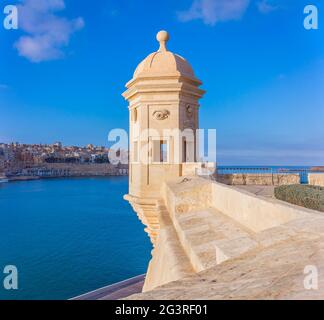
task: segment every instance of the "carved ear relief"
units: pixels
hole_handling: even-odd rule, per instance
[[[186,113],[188,118],[191,118],[193,115],[193,108],[189,105],[187,105],[186,108]]]
[[[169,118],[170,114],[171,113],[167,110],[166,109],[162,110],[158,110],[154,112],[153,113],[153,117],[157,120],[164,120],[168,118]]]

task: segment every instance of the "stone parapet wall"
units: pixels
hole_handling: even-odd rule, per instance
[[[312,185],[319,186],[323,186],[324,188],[324,173],[310,173],[308,176],[309,184]]]
[[[300,176],[297,174],[246,174],[237,173],[233,174],[217,174],[215,177],[218,182],[229,185],[258,185],[275,186],[295,184],[300,184]]]
[[[212,183],[212,207],[218,210],[244,227],[254,232],[258,232],[284,224],[304,214],[306,209],[289,204],[285,202],[270,198],[259,197],[247,191],[217,183]]]

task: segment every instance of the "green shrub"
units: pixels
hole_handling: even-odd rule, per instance
[[[307,208],[324,212],[324,187],[305,185],[287,185],[283,186],[275,187],[275,197],[280,200],[284,201]]]

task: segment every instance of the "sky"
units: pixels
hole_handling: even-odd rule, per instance
[[[303,0],[176,0],[153,1],[141,0],[96,0],[88,1],[66,0],[1,0],[0,8],[0,142],[49,143],[60,141],[67,145],[108,145],[107,136],[110,130],[117,128],[128,129],[128,114],[127,103],[121,96],[137,65],[150,53],[157,50],[156,33],[162,29],[169,31],[171,37],[168,49],[186,58],[194,68],[197,77],[202,80],[206,95],[201,101],[200,118],[200,128],[217,130],[217,162],[221,165],[324,165],[324,34],[321,24],[324,19],[323,3],[319,0],[310,1],[319,9],[319,30],[306,30],[303,25],[305,16],[303,8],[311,2]],[[4,7],[9,4],[18,5],[19,19],[18,30],[6,30],[2,25]]]

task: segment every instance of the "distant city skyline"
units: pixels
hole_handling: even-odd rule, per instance
[[[162,28],[170,32],[169,50],[181,55],[190,62],[208,94],[201,100],[200,127],[206,129],[217,129],[217,152],[219,165],[324,165],[324,105],[324,55],[323,30],[307,30],[303,27],[304,7],[310,2],[302,0],[235,0],[230,8],[226,0],[186,0],[157,2],[137,1],[92,1],[90,7],[88,3],[74,0],[43,1],[24,0],[20,1],[4,1],[4,4],[21,4],[19,30],[10,31],[0,28],[1,47],[0,52],[0,142],[40,143],[49,144],[60,141],[65,145],[85,146],[89,144],[108,146],[107,136],[110,130],[117,128],[128,129],[128,115],[127,104],[121,96],[126,82],[130,80],[137,64],[158,47],[154,34]],[[313,2],[321,13],[322,4],[317,0]]]
[[[63,147],[82,147],[87,148],[91,146],[96,147],[106,147],[103,145],[97,145],[89,143],[90,144],[82,145],[76,145],[78,144],[72,145],[74,144],[70,145],[65,144],[60,141],[55,141],[48,143],[26,143],[18,141],[12,141],[6,142],[0,141],[0,146],[4,144],[7,145],[13,144],[26,145],[35,145],[52,146],[59,145]]]

